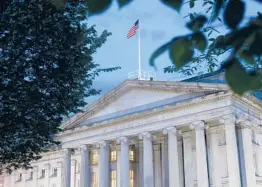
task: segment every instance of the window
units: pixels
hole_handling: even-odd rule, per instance
[[[129,159],[130,161],[134,161],[135,160],[134,151],[135,150],[129,150]]]
[[[130,170],[129,173],[130,177],[129,175],[130,179],[130,187],[134,187],[134,170]]]
[[[96,173],[92,173],[91,176],[91,187],[97,187],[97,182]]]
[[[44,178],[45,176],[45,169],[43,169],[41,170],[41,174],[40,178]]]
[[[91,151],[91,164],[93,164],[93,165],[98,163],[98,152],[97,151],[93,151],[92,153]]]
[[[117,187],[117,174],[116,170],[112,170],[111,173],[111,177],[110,175],[111,179],[111,187]]]
[[[53,168],[52,173],[52,177],[57,177],[57,168]]]
[[[111,151],[110,158],[111,162],[118,160],[117,159],[117,153],[114,149],[114,151]]]

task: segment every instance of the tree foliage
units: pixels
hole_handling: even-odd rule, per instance
[[[29,162],[40,158],[40,153],[59,143],[54,140],[54,135],[60,131],[59,126],[64,116],[70,113],[79,112],[81,107],[86,105],[84,98],[89,96],[98,94],[99,90],[93,89],[92,85],[94,78],[102,72],[114,71],[119,67],[114,68],[102,69],[93,60],[92,56],[105,42],[110,33],[105,31],[99,36],[94,26],[89,27],[82,23],[87,10],[85,6],[80,2],[67,3],[63,9],[57,9],[50,1],[44,0],[33,0],[15,1],[11,0],[7,5],[1,6],[0,29],[0,139],[0,168],[10,170],[22,167],[26,168],[30,166]]]
[[[262,76],[259,69],[262,65],[261,59],[262,47],[262,16],[261,12],[256,15],[246,24],[242,25],[245,15],[245,11],[247,2],[243,0],[191,0],[187,1],[183,0],[159,0],[165,5],[177,11],[179,11],[183,5],[189,4],[189,8],[194,8],[196,3],[202,2],[203,9],[205,10],[205,15],[201,15],[197,13],[192,13],[188,15],[191,21],[185,25],[193,32],[190,34],[174,38],[154,51],[150,59],[150,63],[153,67],[155,64],[155,59],[164,52],[168,51],[173,65],[165,68],[165,72],[181,71],[187,74],[192,74],[199,64],[205,63],[209,70],[212,71],[215,67],[220,66],[225,69],[227,73],[226,77],[232,90],[241,95],[247,91],[252,90],[260,89],[262,84],[257,84],[257,77]],[[113,0],[93,1],[85,0],[89,8],[89,14],[90,16],[102,13],[109,7]],[[214,32],[219,33],[219,31],[211,24],[218,21],[229,29],[229,32],[214,38],[211,38]],[[251,87],[238,80],[239,67],[237,63],[242,67],[243,73],[248,76],[253,86]],[[216,57],[226,53],[230,53],[229,57],[220,65]],[[121,8],[133,1],[131,0],[118,0],[119,6]],[[261,4],[262,0],[253,0]],[[56,2],[61,0],[52,0]]]

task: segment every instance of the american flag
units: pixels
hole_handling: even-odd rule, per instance
[[[132,26],[127,35],[127,38],[130,38],[135,35],[137,30],[139,27],[139,20],[137,20],[133,26]]]

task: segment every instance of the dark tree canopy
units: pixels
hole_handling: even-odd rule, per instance
[[[179,71],[188,75],[193,74],[198,67],[203,63],[207,70],[212,71],[218,66],[226,71],[226,78],[229,85],[234,92],[241,95],[247,91],[261,89],[262,87],[261,77],[262,59],[262,14],[255,12],[253,16],[248,22],[244,22],[246,6],[249,1],[255,1],[262,7],[262,0],[159,0],[164,5],[174,10],[179,12],[182,6],[187,6],[193,9],[197,3],[202,5],[201,12],[205,11],[204,16],[197,12],[191,13],[187,16],[191,19],[186,25],[192,33],[182,36],[175,37],[154,51],[150,59],[150,64],[155,67],[155,59],[164,52],[168,50],[172,65],[164,69],[165,72],[173,73]],[[114,0],[102,0],[96,1],[84,0],[89,9],[89,15],[97,15],[102,13],[108,9]],[[212,36],[213,33],[220,33],[215,27],[214,23],[222,25],[228,29],[229,33]],[[120,8],[124,7],[135,0],[115,0],[118,4]],[[222,63],[217,60],[217,57],[226,53],[230,53],[229,58],[226,58]],[[53,2],[63,4],[64,0],[52,0]],[[244,82],[239,77],[243,78]]]
[[[93,25],[90,27],[82,23],[86,13],[86,8],[81,2],[73,3],[69,3],[62,9],[57,9],[49,0],[33,0],[15,1],[11,0],[8,5],[1,3],[0,32],[0,141],[0,167],[8,170],[20,167],[26,168],[30,166],[29,162],[39,158],[40,153],[53,146],[59,144],[54,139],[54,135],[60,131],[59,126],[64,116],[70,113],[78,112],[80,108],[86,105],[84,98],[100,93],[91,87],[95,77],[102,71],[111,71],[119,68],[100,69],[98,64],[94,62],[92,56],[96,51],[106,40],[110,33],[105,31],[99,36]]]

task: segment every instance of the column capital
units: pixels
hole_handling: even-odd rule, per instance
[[[90,150],[91,146],[92,145],[90,145],[84,144],[86,145],[82,145],[78,147],[78,149],[81,153],[82,152]]]
[[[221,117],[219,120],[220,123],[227,125],[233,125],[231,126],[235,125],[236,120],[236,116],[232,114],[228,115],[226,115]]]
[[[64,156],[69,155],[71,155],[73,153],[73,149],[67,148],[63,149],[62,149],[60,153]]]
[[[101,149],[101,147],[105,147],[109,144],[108,143],[107,141],[100,141],[98,144]]]
[[[152,139],[152,137],[151,133],[147,132],[143,132],[142,134],[141,132],[138,136],[138,137],[140,140],[145,139]]]
[[[123,143],[127,143],[128,144],[129,143],[129,139],[126,137],[119,137],[119,139],[118,137],[116,141],[118,144]]]
[[[206,126],[204,121],[194,121],[196,122],[192,122],[190,125],[190,129],[201,130],[205,130],[203,129],[208,128],[208,126]]]
[[[163,134],[165,134],[165,135],[169,133],[169,132],[175,135],[177,135],[177,129],[174,127],[168,127],[164,129],[163,130]]]
[[[252,129],[253,127],[253,125],[251,121],[243,118],[239,118],[238,120],[237,118],[237,124],[242,128],[247,128]]]

